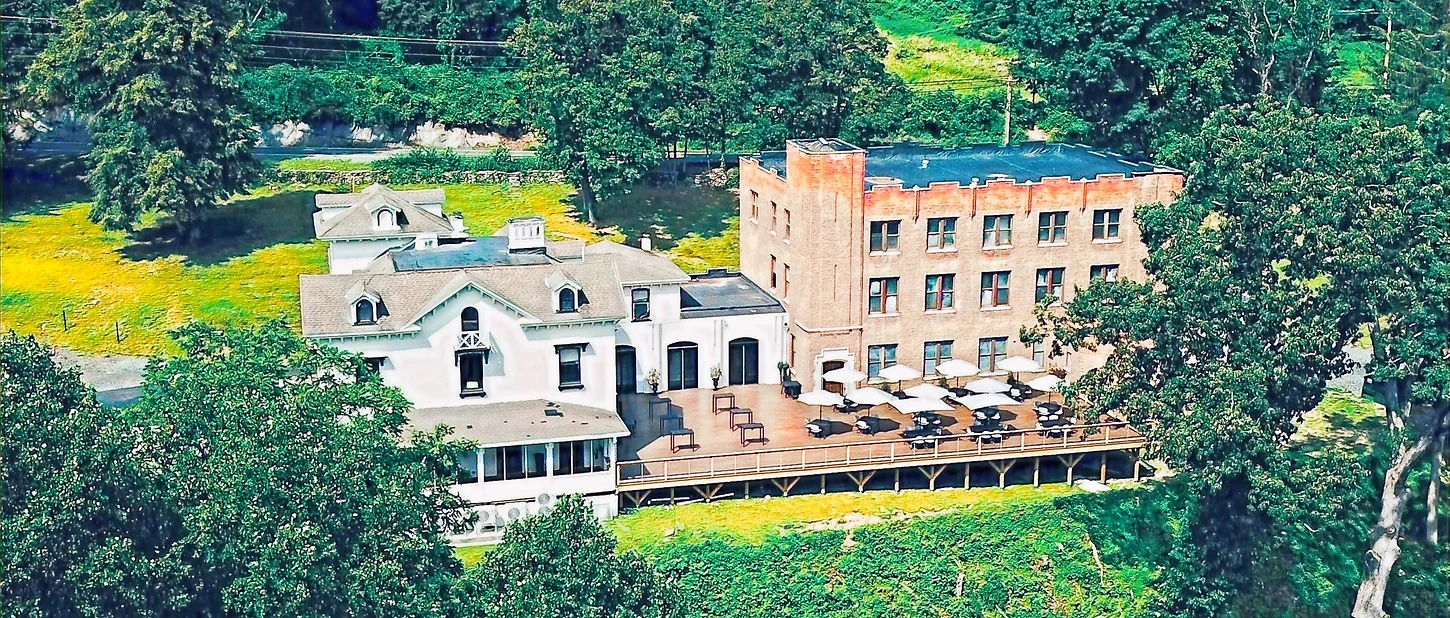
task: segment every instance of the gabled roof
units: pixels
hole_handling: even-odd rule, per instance
[[[642,250],[638,248],[609,241],[603,241],[583,247],[583,253],[586,259],[591,256],[606,256],[612,259],[618,271],[618,276],[622,285],[635,285],[677,283],[686,283],[690,281],[690,277],[667,257]]]
[[[407,192],[396,192],[380,185],[374,185],[363,193],[347,195],[360,197],[341,213],[316,223],[315,230],[317,238],[328,240],[348,238],[381,237],[427,233],[451,233],[453,229],[450,222],[405,198],[402,194]],[[374,213],[385,207],[403,214],[407,223],[399,223],[399,231],[381,231],[374,228]],[[324,196],[319,195],[315,198],[319,200]]]
[[[462,291],[472,287],[519,315],[522,324],[564,324],[578,322],[619,320],[627,316],[612,263],[572,263],[379,273],[356,273],[344,275],[302,275],[301,280],[302,331],[305,336],[341,335],[409,332],[418,328],[417,323]],[[388,309],[388,315],[381,317],[376,325],[355,325],[349,295],[361,281],[368,291],[376,294]],[[581,287],[590,302],[573,313],[555,313],[553,291],[547,283],[556,273]]]
[[[315,205],[320,209],[325,208],[335,208],[348,206],[358,203],[368,196],[378,192],[386,191],[403,200],[417,205],[432,204],[444,204],[445,196],[443,189],[405,190],[394,190],[380,184],[373,184],[362,191],[355,193],[333,194],[320,193],[314,196]]]

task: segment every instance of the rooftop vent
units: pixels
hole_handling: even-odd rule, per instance
[[[563,415],[561,408],[556,402],[549,401],[544,404],[544,414],[547,416],[558,417],[562,417]]]
[[[929,159],[922,159],[920,165],[921,169],[924,169],[928,168],[929,163]]]

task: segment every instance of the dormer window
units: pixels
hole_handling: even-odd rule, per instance
[[[377,311],[376,304],[370,299],[364,298],[358,300],[355,304],[355,325],[372,325],[377,323]]]
[[[578,299],[575,290],[566,287],[560,290],[558,296],[558,313],[572,313],[578,311]]]
[[[378,228],[389,228],[396,227],[395,217],[394,212],[385,208],[380,210],[376,214],[376,224]]]
[[[461,313],[462,329],[463,332],[475,332],[479,331],[480,325],[478,309],[472,307],[468,307],[463,309]]]

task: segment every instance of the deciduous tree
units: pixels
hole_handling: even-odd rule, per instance
[[[65,10],[61,29],[35,63],[31,77],[39,101],[69,104],[79,111],[93,115],[89,183],[96,194],[91,217],[111,229],[131,229],[144,211],[172,214],[186,242],[200,239],[203,212],[236,192],[243,191],[258,169],[251,150],[256,135],[242,109],[236,78],[251,32],[241,12],[242,4],[225,0],[80,0]]]

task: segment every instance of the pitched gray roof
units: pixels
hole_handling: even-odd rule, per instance
[[[365,272],[340,275],[301,275],[302,332],[306,336],[379,333],[407,331],[421,317],[470,285],[523,313],[525,323],[556,324],[584,321],[623,319],[626,315],[620,284],[611,262],[573,263],[380,273]],[[582,287],[589,302],[574,313],[555,313],[552,288],[546,283],[556,271]],[[387,313],[373,325],[355,325],[352,303],[349,295],[360,281],[367,290],[379,296]]]
[[[333,239],[378,236],[387,234],[452,233],[452,227],[450,222],[409,200],[407,194],[430,193],[436,191],[440,200],[421,203],[441,203],[441,190],[397,192],[380,185],[373,185],[362,193],[345,195],[359,197],[346,210],[327,219],[317,222],[315,228],[316,236],[321,239]],[[374,229],[373,213],[379,206],[386,206],[403,213],[407,223],[400,223],[398,232],[381,232]],[[324,195],[319,195],[315,199],[320,200]]]
[[[405,190],[394,190],[379,184],[374,184],[357,193],[334,194],[322,193],[315,195],[314,201],[318,208],[334,207],[350,205],[361,201],[370,194],[385,190],[406,201],[416,204],[442,204],[445,200],[445,195],[443,189]]]
[[[690,277],[667,257],[630,246],[608,241],[603,241],[583,247],[584,256],[607,256],[613,259],[619,274],[621,285],[631,285],[657,283],[686,283],[690,281]]]
[[[621,437],[629,434],[629,430],[618,414],[610,410],[560,402],[554,404],[558,410],[558,415],[545,414],[545,408],[550,402],[537,399],[523,401],[487,403],[453,407],[417,409],[409,415],[409,427],[427,432],[440,424],[454,428],[453,436],[477,441],[481,446],[561,441],[582,438]]]

